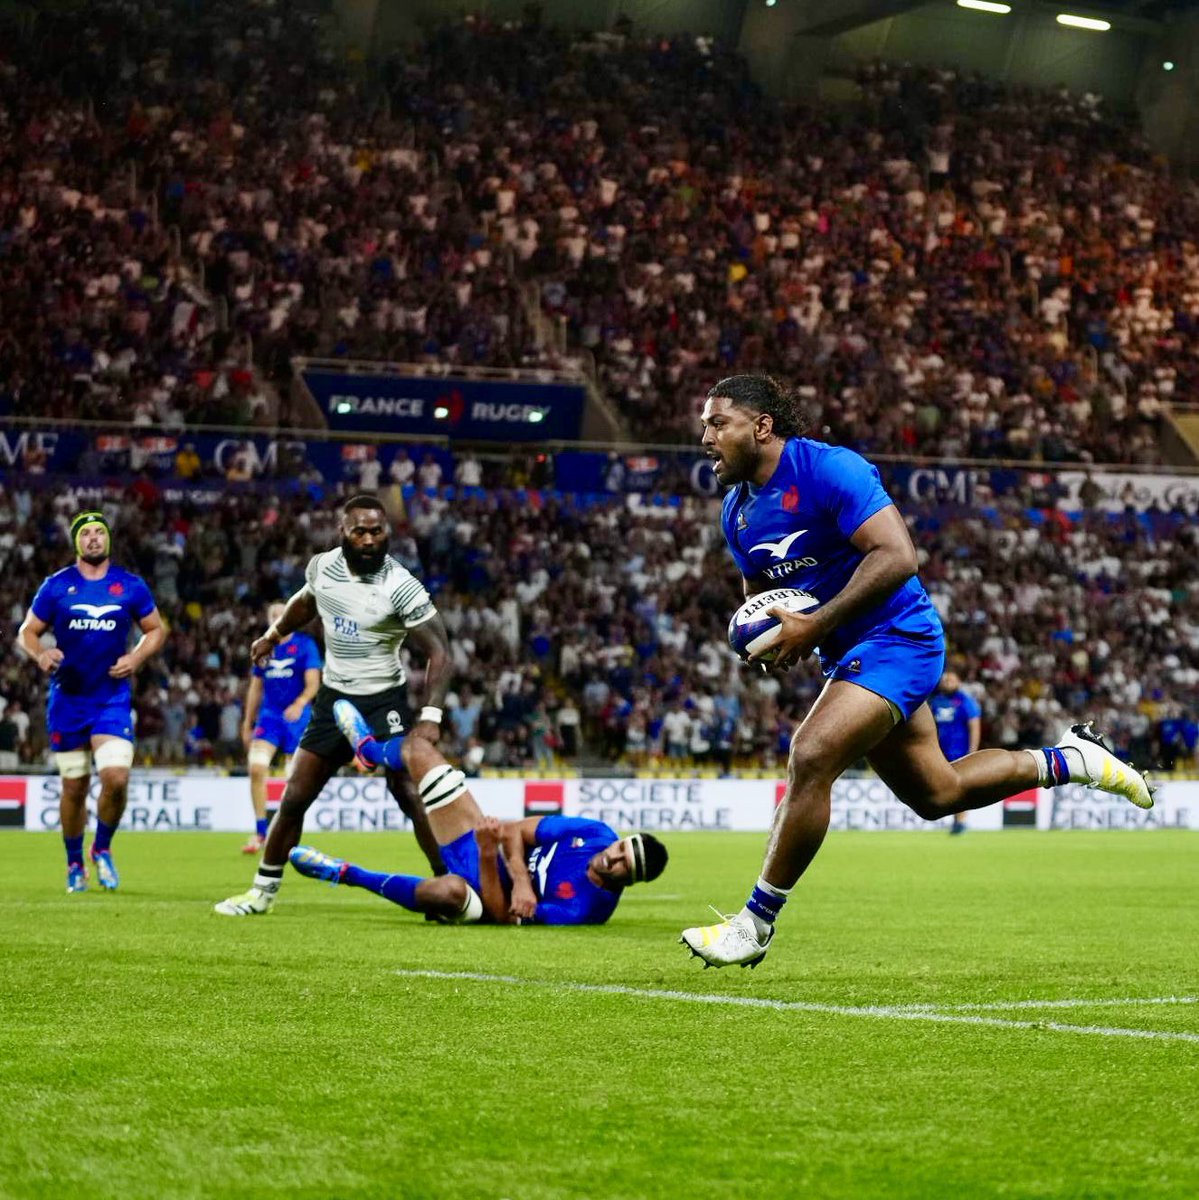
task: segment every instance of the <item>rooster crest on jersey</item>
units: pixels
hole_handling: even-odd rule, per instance
[[[789,612],[806,612],[818,606],[817,598],[799,589],[779,588],[759,593],[748,598],[733,615],[728,625],[728,642],[736,654],[745,661],[752,654],[759,654],[772,646],[780,634],[781,624],[776,617],[769,615],[769,610],[774,607],[780,607]]]

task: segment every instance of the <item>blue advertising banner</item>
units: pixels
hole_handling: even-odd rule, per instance
[[[567,441],[579,438],[587,393],[581,384],[451,378],[438,379],[386,374],[339,372],[310,367],[301,371],[302,378],[333,431],[448,436],[453,438],[521,442]]]
[[[722,491],[716,480],[712,464],[707,458],[693,451],[630,454],[618,452],[564,451],[554,454],[554,475],[556,486],[563,491],[609,493],[666,493],[680,495],[696,494],[714,496]]]
[[[425,444],[375,444],[329,441],[307,441],[284,434],[274,437],[257,434],[169,433],[145,431],[82,432],[78,430],[0,427],[0,472],[43,473],[71,473],[87,479],[132,478],[143,472],[154,478],[177,476],[181,456],[193,450],[200,463],[194,479],[201,482],[218,478],[227,483],[269,479],[284,487],[347,483],[371,491],[392,481],[437,486],[454,478],[454,456],[444,447]],[[407,460],[407,468],[397,467],[397,460]]]

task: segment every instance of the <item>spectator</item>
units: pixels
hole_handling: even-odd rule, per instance
[[[1139,131],[1093,96],[1030,92],[946,69],[873,65],[856,78],[858,103],[842,112],[778,103],[755,91],[738,56],[707,41],[564,33],[472,19],[441,26],[379,68],[386,104],[321,41],[322,5],[301,0],[265,9],[141,0],[94,0],[85,23],[42,7],[23,25],[4,20],[0,150],[13,181],[3,220],[5,339],[0,346],[0,413],[85,418],[136,426],[267,422],[296,353],[408,361],[429,375],[483,366],[551,371],[582,359],[638,440],[679,441],[692,437],[697,399],[718,376],[767,364],[803,377],[828,437],[868,452],[1059,460],[1156,462],[1163,403],[1195,390],[1199,369],[1189,349],[1199,320],[1199,259],[1187,251],[1199,213],[1199,188],[1152,155]],[[28,304],[43,277],[60,280],[52,304]],[[45,472],[42,451],[30,446],[26,468]],[[200,45],[208,70],[192,69]]]
[[[6,709],[0,716],[0,771],[13,770],[18,766],[20,759],[19,753],[21,742],[17,723],[14,719],[10,709]]]
[[[189,481],[200,478],[202,470],[202,464],[193,442],[186,442],[175,456],[175,475],[181,479]]]
[[[403,487],[413,483],[416,475],[416,468],[407,451],[402,448],[396,454],[389,467],[389,476],[393,483]]]
[[[367,456],[359,462],[358,471],[360,490],[369,494],[374,494],[378,489],[382,472],[382,464],[378,461],[377,446],[370,444],[364,447]]]
[[[421,489],[427,491],[435,489],[440,485],[443,473],[441,465],[430,453],[426,453],[417,472],[417,480]]]

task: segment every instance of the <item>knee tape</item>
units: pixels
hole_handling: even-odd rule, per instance
[[[104,742],[93,751],[93,759],[96,769],[121,768],[128,769],[132,766],[134,759],[134,748],[132,743],[126,740],[114,738]]]
[[[450,804],[466,792],[465,776],[461,771],[445,762],[429,771],[421,781],[418,790],[426,811],[432,811]]]
[[[88,776],[91,770],[91,754],[85,747],[80,749],[64,752],[57,752],[55,756],[57,768],[61,778],[66,779],[82,778]]]
[[[248,754],[248,765],[252,767],[256,766],[265,768],[269,767],[274,756],[275,751],[273,747],[265,745],[252,744]]]
[[[476,923],[480,921],[484,912],[483,904],[479,895],[470,885],[466,883],[467,899],[459,915],[455,918],[454,923],[459,924]]]

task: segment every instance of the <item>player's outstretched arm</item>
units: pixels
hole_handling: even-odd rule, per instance
[[[40,639],[49,627],[48,623],[37,617],[31,609],[27,613],[19,629],[15,644],[18,650],[36,663],[43,672],[51,675],[63,661],[63,652],[56,647],[48,648],[41,644]]]
[[[315,618],[317,614],[316,596],[306,584],[289,599],[282,615],[276,623],[268,627],[265,633],[254,641],[250,648],[250,657],[255,666],[265,666],[272,652],[287,636]]]

